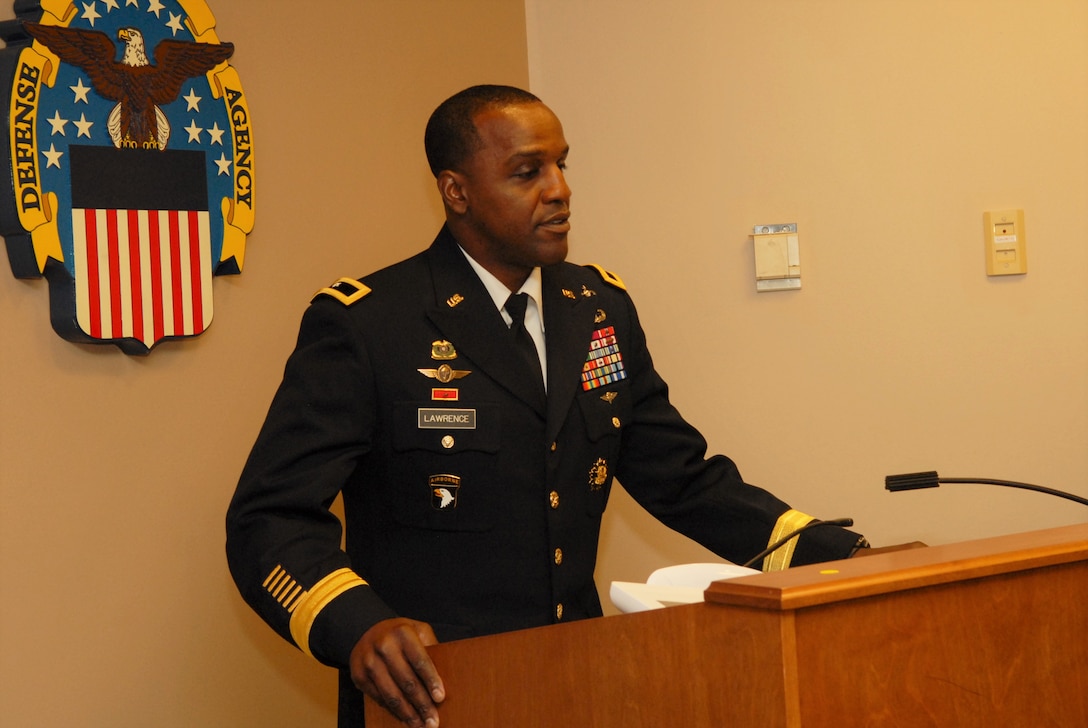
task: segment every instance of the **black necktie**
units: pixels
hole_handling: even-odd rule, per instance
[[[539,354],[534,341],[524,325],[524,317],[529,296],[525,293],[511,294],[503,306],[512,319],[510,330],[516,344],[517,348],[524,358],[539,382],[543,383]]]

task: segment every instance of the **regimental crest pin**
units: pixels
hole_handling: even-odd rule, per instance
[[[6,34],[8,45],[0,54],[0,88],[7,102],[6,143],[10,174],[0,175],[0,227],[15,277],[48,279],[52,327],[66,340],[84,343],[113,343],[128,354],[146,354],[161,341],[199,335],[209,327],[213,315],[212,276],[242,271],[246,238],[253,228],[255,171],[248,104],[236,72],[228,63],[234,45],[218,41],[213,15],[204,0],[42,0],[36,3],[15,3],[18,17]]]
[[[598,458],[589,471],[589,486],[591,491],[599,491],[608,480],[608,466],[606,460]]]

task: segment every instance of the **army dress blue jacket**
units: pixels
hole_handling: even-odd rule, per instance
[[[563,263],[542,269],[549,394],[526,371],[499,310],[445,227],[428,250],[358,281],[343,281],[315,297],[302,322],[297,344],[228,510],[227,550],[230,569],[244,599],[281,635],[325,663],[345,670],[352,647],[369,626],[400,615],[430,623],[441,641],[545,625],[603,614],[593,578],[601,519],[615,479],[654,516],[730,561],[742,563],[767,546],[782,518],[797,512],[766,491],[745,483],[730,458],[706,455],[707,443],[669,402],[666,384],[655,370],[633,303],[619,280],[599,269]],[[806,532],[795,547],[794,565],[847,557],[859,535],[826,526]],[[343,496],[346,541],[341,549],[341,522],[329,509],[338,494]]]

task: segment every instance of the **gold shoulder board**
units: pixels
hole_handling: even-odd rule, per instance
[[[323,295],[336,299],[346,306],[350,306],[370,294],[372,290],[357,280],[345,277],[338,280],[330,286],[319,290],[311,299],[311,303]]]
[[[596,270],[603,280],[610,285],[621,290],[627,290],[625,285],[620,277],[604,269],[600,266],[595,264],[589,264],[585,266]]]

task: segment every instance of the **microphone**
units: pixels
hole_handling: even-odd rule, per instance
[[[822,520],[816,519],[793,531],[781,539],[772,544],[743,564],[742,567],[749,568],[754,564],[781,547],[807,530],[819,526],[834,526],[846,528],[852,526],[854,522],[852,518],[838,518],[840,519]]]
[[[936,471],[921,472],[886,476],[885,481],[886,490],[893,492],[926,488],[934,488],[942,484],[977,484],[1003,486],[1030,490],[1056,496],[1077,502],[1084,505],[1088,505],[1088,499],[1062,491],[1027,483],[1012,481],[976,478],[941,478]]]

